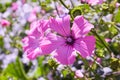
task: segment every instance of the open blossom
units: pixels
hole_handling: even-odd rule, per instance
[[[82,0],[80,1],[85,2],[91,5],[93,5],[102,4],[104,0]]]
[[[73,63],[75,60],[75,53],[78,52],[82,57],[86,58],[86,57],[91,55],[95,47],[95,38],[92,36],[86,36],[86,35],[90,30],[90,29],[94,27],[92,24],[91,24],[86,20],[85,20],[83,16],[77,16],[74,20],[72,27],[70,27],[70,16],[64,16],[66,17],[56,19],[52,18],[50,20],[50,28],[56,32],[57,32],[57,34],[53,34],[48,36],[51,43],[47,45],[41,47],[41,48],[43,52],[48,53],[50,49],[51,50],[55,50],[56,53],[54,57],[58,60],[57,61],[61,63],[62,64],[68,65],[69,64],[73,64]]]
[[[0,23],[3,27],[10,26],[10,22],[8,20],[2,19],[0,22]]]
[[[27,53],[27,57],[30,59],[34,59],[39,55],[43,55],[41,51],[41,48],[40,48],[43,38],[44,34],[43,33],[47,28],[48,21],[40,20],[42,21],[37,20],[39,21],[32,22],[30,27],[30,31],[28,32],[28,36],[23,39],[22,40],[23,44],[24,42],[23,50]]]
[[[95,38],[92,36],[86,36],[86,35],[94,26],[91,24],[86,20],[85,20],[83,16],[77,16],[74,20],[72,27],[70,27],[70,16],[66,16],[62,18],[56,18],[58,19],[51,18],[49,22],[49,27],[50,27],[51,31],[51,32],[46,35],[44,35],[44,33],[46,29],[42,29],[46,27],[48,24],[48,22],[46,25],[46,22],[40,23],[39,25],[35,25],[34,23],[34,27],[32,27],[28,35],[28,36],[23,39],[23,43],[26,44],[23,48],[27,53],[29,58],[32,59],[36,58],[39,55],[43,55],[52,53],[54,50],[54,58],[56,58],[56,60],[62,64],[66,65],[71,64],[75,61],[76,53],[77,52],[84,58],[88,57],[86,56],[91,56],[92,53],[95,47]]]

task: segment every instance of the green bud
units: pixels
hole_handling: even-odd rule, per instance
[[[105,10],[109,8],[108,5],[109,4],[103,3],[102,5],[102,9],[104,9]]]
[[[101,58],[104,58],[105,54],[104,56],[104,50],[100,49],[98,50],[96,50],[96,55]]]
[[[82,14],[81,10],[78,6],[77,8],[74,8],[70,10],[70,14],[73,19],[77,16]]]
[[[51,59],[49,61],[48,59],[48,64],[52,67],[56,68],[58,65],[55,61],[56,60]]]

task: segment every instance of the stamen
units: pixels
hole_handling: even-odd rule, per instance
[[[75,39],[73,37],[69,36],[68,38],[67,36],[66,42],[67,44],[72,45],[74,44]]]

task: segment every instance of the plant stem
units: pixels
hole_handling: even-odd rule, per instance
[[[120,75],[120,71],[116,71],[118,72],[114,72],[111,74],[118,76]]]
[[[65,4],[62,0],[59,0],[62,5],[67,9],[69,10],[68,6],[66,5]]]
[[[96,35],[96,36],[106,48],[109,52],[110,53],[112,53],[111,49],[109,48],[103,40],[104,39],[100,39],[102,38],[96,33],[95,29],[93,29],[91,30],[94,35]]]
[[[29,80],[28,79],[26,75],[24,70],[23,69],[22,63],[21,62],[19,58],[18,57],[18,61],[20,69],[20,70],[25,80]]]
[[[41,5],[41,1],[39,0],[38,0],[39,4],[40,5]]]
[[[72,0],[70,0],[71,3],[73,8],[74,8],[74,4]]]
[[[58,15],[60,18],[60,14],[55,1],[54,0],[54,5]]]

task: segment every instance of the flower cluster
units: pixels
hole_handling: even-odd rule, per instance
[[[77,53],[79,54],[84,58],[88,57],[86,56],[91,56],[94,50],[95,46],[95,40],[94,36],[88,36],[86,35],[94,26],[87,21],[83,16],[76,16],[72,24],[70,21],[70,16],[68,15],[65,16],[61,18],[59,18],[53,19],[55,18],[50,18],[50,19],[46,21],[44,20],[37,21],[31,24],[30,29],[29,33],[28,31],[28,36],[26,37],[22,40],[25,45],[23,47],[24,50],[27,54],[28,58],[33,59],[40,55],[44,55],[52,53],[52,54],[56,60],[62,64],[68,65],[69,64],[73,64],[75,60],[75,56],[77,56],[76,52]]]
[[[102,4],[104,0],[82,0],[80,1],[85,2],[91,5],[93,5]]]

